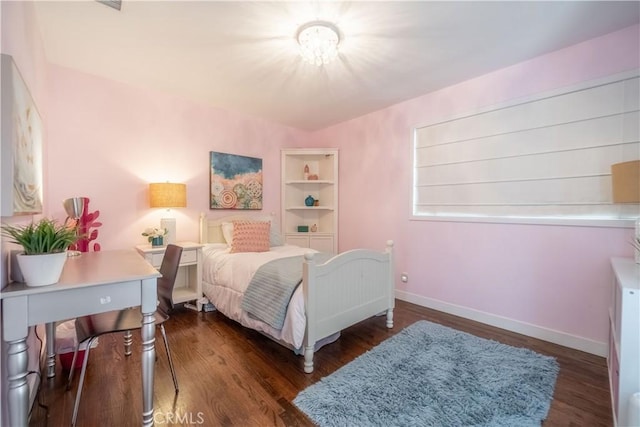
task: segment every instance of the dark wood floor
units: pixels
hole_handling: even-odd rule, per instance
[[[424,319],[510,345],[529,348],[539,353],[556,357],[561,367],[549,415],[543,426],[612,426],[612,419],[605,359],[400,301],[396,301],[395,328],[386,330],[384,317],[371,318],[344,331],[340,339],[316,353],[316,370],[312,375],[303,374],[303,359],[259,334],[241,327],[218,313],[198,313],[185,309],[178,310],[166,325],[180,386],[180,393],[175,395],[166,356],[159,332],[156,339],[157,359],[155,374],[155,420],[157,425],[247,426],[309,426],[313,425],[291,402],[300,391],[416,321]],[[100,338],[100,345],[92,351],[78,419],[78,426],[140,426],[141,416],[140,369],[139,344],[135,343],[133,357],[124,357],[120,337],[105,336]],[[71,391],[65,391],[66,377],[58,362],[56,378],[42,382],[39,400],[46,408],[35,404],[29,426],[67,426],[70,422],[78,376]]]

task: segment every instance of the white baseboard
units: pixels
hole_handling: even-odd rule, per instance
[[[395,290],[395,298],[408,302],[450,314],[493,326],[510,331],[582,351],[599,356],[606,357],[608,353],[608,344],[591,340],[562,332],[549,329],[489,313],[414,294],[399,290]]]

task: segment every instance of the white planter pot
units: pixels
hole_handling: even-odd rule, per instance
[[[62,272],[65,263],[67,259],[67,252],[60,252],[58,253],[35,255],[26,255],[23,253],[17,255],[17,261],[24,279],[27,286],[42,286],[54,284],[58,282]]]

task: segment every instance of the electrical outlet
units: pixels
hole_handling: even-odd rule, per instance
[[[406,273],[402,273],[401,276],[401,281],[404,283],[408,282],[408,274]]]

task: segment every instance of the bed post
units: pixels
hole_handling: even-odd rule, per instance
[[[208,242],[207,241],[207,229],[206,218],[205,214],[201,211],[199,218],[199,243],[203,244]]]
[[[315,277],[315,263],[313,253],[306,253],[304,256],[303,271],[303,279],[302,283],[306,316],[307,316],[303,345],[304,349],[304,373],[312,373],[314,369],[313,361],[316,337],[315,324],[316,326],[316,308],[314,304],[317,300],[316,293],[316,284],[313,282]]]
[[[388,304],[386,324],[387,328],[393,328],[393,310],[395,306],[395,283],[394,279],[395,273],[395,269],[393,261],[393,247],[394,243],[393,240],[387,240],[385,252],[389,255],[389,279],[388,277],[390,287],[389,292],[389,299]]]

